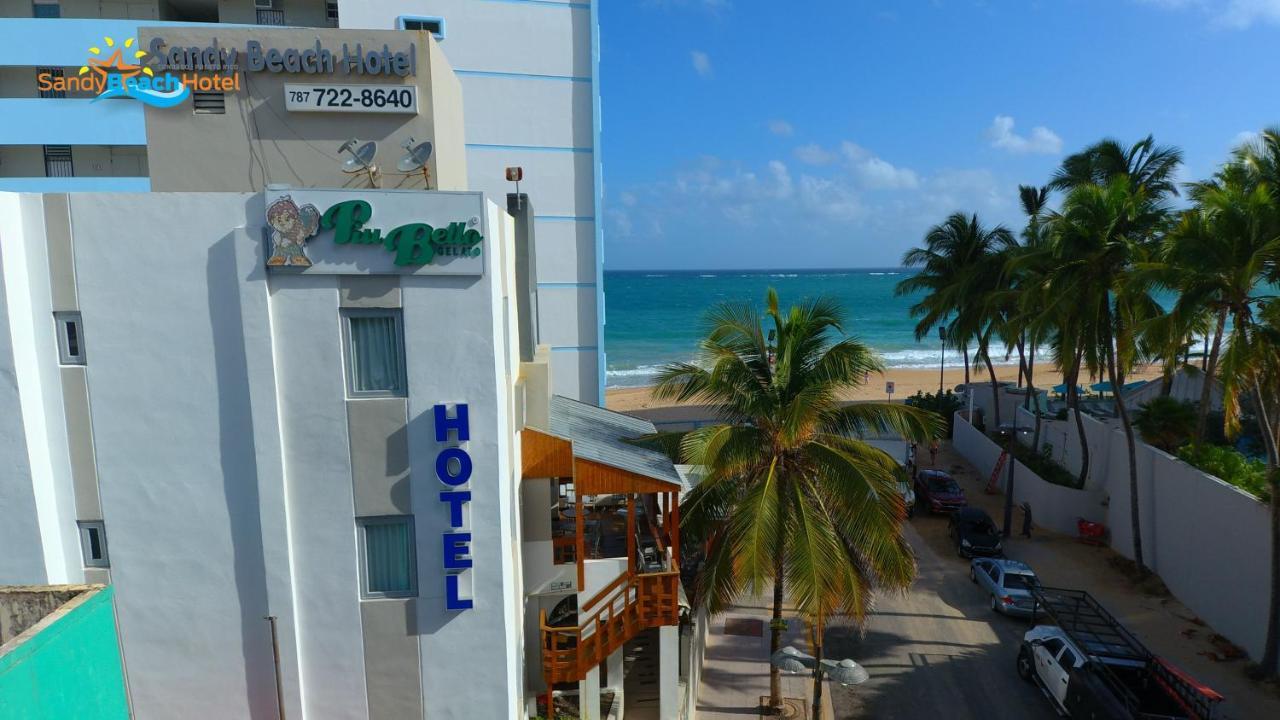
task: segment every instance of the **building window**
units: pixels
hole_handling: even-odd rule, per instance
[[[82,549],[84,567],[97,567],[104,568],[109,567],[109,558],[104,523],[100,521],[82,521],[78,523]]]
[[[60,18],[60,6],[57,0],[35,0],[32,5],[34,18]]]
[[[67,145],[43,145],[46,177],[75,177],[71,146]]]
[[[64,77],[64,72],[62,68],[44,67],[38,67],[36,73],[38,78],[42,75],[47,74],[50,79],[56,78],[60,79]],[[65,98],[66,95],[65,90],[56,90],[51,89],[47,90],[38,90],[39,97],[44,98]]]
[[[327,0],[325,4],[326,8],[326,19],[330,27],[339,27],[339,10],[337,0]]]
[[[360,547],[360,570],[361,596],[365,598],[382,598],[409,597],[417,595],[417,586],[413,516],[382,516],[357,519]]]
[[[404,30],[416,30],[429,32],[438,40],[443,40],[445,36],[445,21],[442,17],[426,16],[399,16],[397,20],[398,28]]]
[[[56,312],[54,315],[59,346],[60,362],[65,365],[85,365],[85,351],[81,315],[77,312]]]
[[[225,93],[217,91],[195,91],[192,93],[193,103],[193,114],[225,114]]]
[[[347,384],[349,395],[355,397],[404,396],[406,392],[405,362],[402,317],[399,309],[344,310],[344,325]]]

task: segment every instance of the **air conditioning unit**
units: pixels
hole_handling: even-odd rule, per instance
[[[273,10],[275,0],[254,0],[255,5],[255,9],[262,10]]]

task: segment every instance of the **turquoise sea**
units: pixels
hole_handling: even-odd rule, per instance
[[[849,313],[848,331],[879,352],[890,367],[937,367],[941,357],[936,336],[917,344],[909,311],[915,297],[894,297],[894,285],[915,271],[899,268],[874,268],[841,270],[739,271],[610,271],[605,273],[607,381],[609,388],[650,385],[657,369],[667,362],[691,360],[704,329],[703,316],[708,307],[726,300],[755,302],[762,307],[767,288],[775,287],[784,306],[805,298],[824,295],[840,300]],[[946,365],[963,365],[962,357],[954,351],[947,352]]]

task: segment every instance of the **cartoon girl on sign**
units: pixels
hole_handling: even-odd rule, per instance
[[[312,264],[305,251],[305,242],[316,234],[319,228],[320,214],[313,204],[305,204],[300,209],[288,194],[273,201],[266,211],[267,222],[271,227],[272,254],[265,263],[269,266],[293,266],[308,267]]]

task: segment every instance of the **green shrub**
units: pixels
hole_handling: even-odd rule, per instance
[[[1134,417],[1133,424],[1140,432],[1144,440],[1151,445],[1171,453],[1192,439],[1195,431],[1197,416],[1195,406],[1187,402],[1164,396],[1157,396],[1139,408]]]
[[[1206,444],[1198,445],[1189,444],[1178,449],[1177,456],[1185,462],[1249,493],[1265,502],[1270,502],[1270,488],[1267,482],[1266,464],[1260,460],[1247,458],[1233,448]]]
[[[962,408],[961,398],[950,390],[946,390],[944,394],[940,395],[918,391],[915,395],[907,397],[904,402],[910,406],[932,411],[940,415],[946,424],[946,437],[951,437],[953,433],[954,414]]]
[[[1012,453],[1014,457],[1030,470],[1047,482],[1074,489],[1078,489],[1078,477],[1071,473],[1051,458],[1052,446],[1045,444],[1040,453],[1036,453],[1019,442],[1012,442]]]

